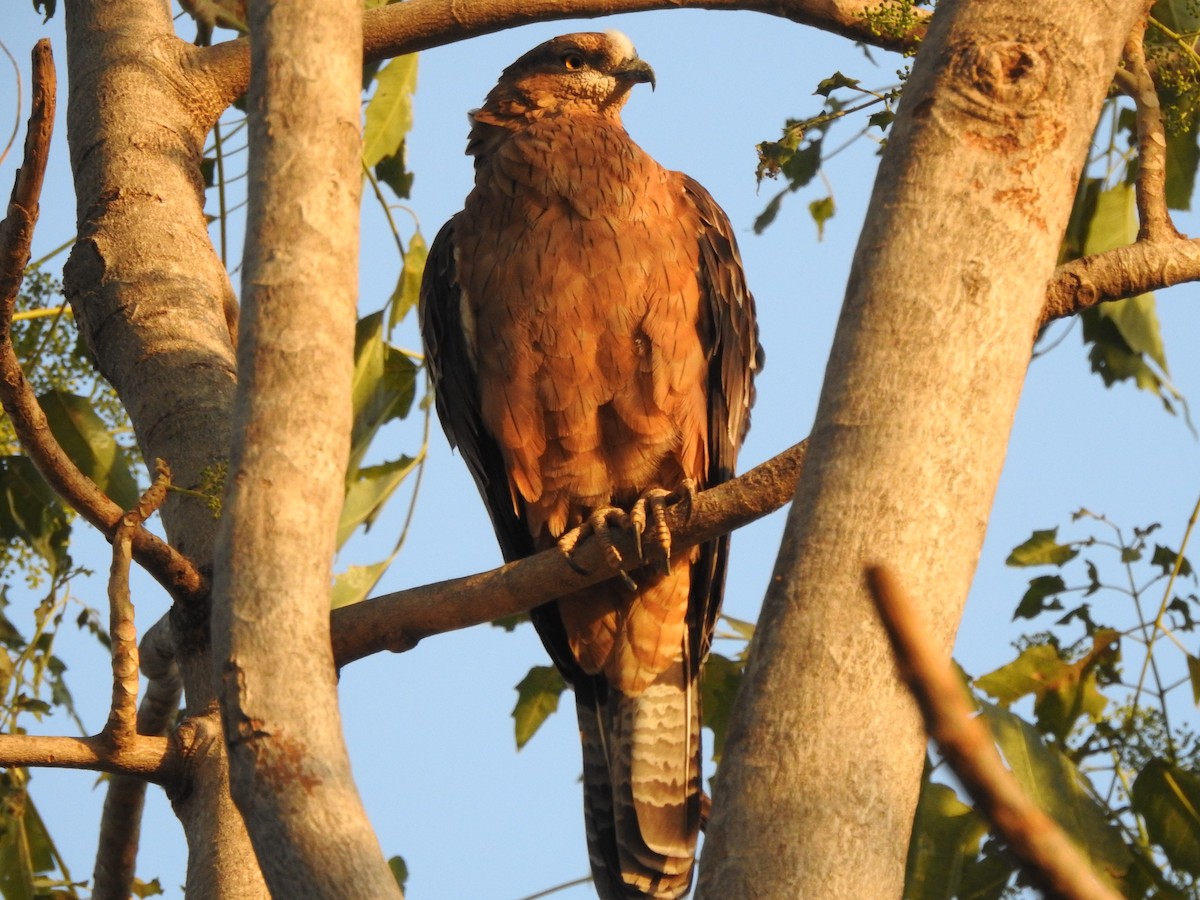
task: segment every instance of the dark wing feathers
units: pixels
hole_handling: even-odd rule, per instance
[[[701,226],[698,276],[703,297],[703,307],[709,316],[701,333],[709,340],[708,427],[709,470],[706,488],[722,483],[734,476],[738,450],[750,424],[750,409],[754,401],[753,375],[762,367],[763,355],[758,339],[754,302],[748,289],[731,224],[725,214],[704,187],[687,175],[682,176],[685,193],[697,209]],[[690,615],[703,626],[692,630],[692,651],[697,661],[707,654],[723,594],[730,536],[726,535],[702,547],[700,557],[693,569]]]
[[[532,554],[535,548],[523,515],[514,509],[502,452],[483,426],[475,365],[468,350],[461,315],[461,292],[455,272],[454,230],[456,215],[444,225],[434,240],[428,255],[420,293],[419,314],[429,376],[433,385],[437,411],[450,444],[460,452],[484,499],[505,560],[512,561]]]

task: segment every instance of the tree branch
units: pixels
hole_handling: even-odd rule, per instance
[[[0,225],[0,400],[26,453],[53,490],[112,542],[124,511],[77,468],[52,435],[45,416],[21,368],[12,343],[11,327],[16,300],[30,256],[30,245],[38,214],[39,201],[54,119],[56,78],[49,41],[41,40],[33,50],[33,108],[30,116],[22,168],[18,170],[6,217]],[[132,536],[132,553],[174,598],[181,601],[195,601],[207,594],[207,583],[186,558],[157,537],[140,528]]]
[[[30,766],[81,769],[117,774],[134,775],[160,785],[172,781],[179,763],[178,753],[167,738],[143,735],[135,736],[126,746],[116,747],[104,732],[98,735],[80,738],[60,736],[0,735],[0,767]]]
[[[93,900],[128,900],[135,875],[141,823],[147,783],[143,778],[129,775],[114,775],[110,781],[103,808],[92,882]],[[148,680],[148,686],[137,715],[138,734],[163,735],[174,722],[182,692],[182,680],[175,659],[169,620],[165,615],[145,632],[140,647],[141,667]]]
[[[1123,53],[1123,67],[1116,71],[1116,83],[1135,103],[1139,152],[1136,193],[1140,225],[1137,240],[1154,242],[1181,237],[1172,222],[1166,197],[1167,139],[1157,90],[1147,66],[1143,39],[1148,22],[1143,18],[1138,21],[1126,43]]]
[[[898,51],[913,50],[923,34],[929,13],[925,10],[913,10],[920,23],[904,37],[874,34],[863,15],[866,11],[879,6],[879,0],[522,0],[477,0],[471,3],[449,3],[444,0],[409,0],[403,3],[365,11],[363,21],[365,59],[377,60],[431,48],[525,24],[573,18],[591,18],[633,12],[677,8],[754,11],[773,15],[884,49]],[[198,69],[230,103],[247,90],[249,79],[249,42],[243,38],[201,49],[196,56]]]
[[[580,574],[556,548],[487,572],[389,594],[332,612],[332,637],[335,660],[339,666],[380,651],[404,652],[431,635],[476,625],[521,612],[613,576],[596,541],[589,538],[578,545],[573,555],[574,564],[590,574]],[[683,549],[714,539],[780,508],[792,498],[808,445],[807,439],[735,479],[698,494],[690,510],[684,502],[671,507],[666,511],[674,548]],[[626,560],[638,559],[632,534],[613,534],[619,551]]]
[[[1059,266],[1048,286],[1046,302],[1038,324],[1039,328],[1052,321],[1074,315],[1099,303],[1117,300],[1191,281],[1200,280],[1200,239],[1181,238],[1159,241],[1141,241],[1110,251],[1077,259]]]
[[[939,652],[927,634],[925,623],[919,621],[912,600],[903,593],[893,572],[884,566],[869,566],[866,571],[867,582],[896,657],[899,672],[920,707],[928,731],[962,783],[1029,874],[1051,897],[1066,900],[1118,900],[1119,895],[1099,878],[1084,855],[1051,818],[1030,800],[1002,761],[985,724],[977,718],[948,658]]]

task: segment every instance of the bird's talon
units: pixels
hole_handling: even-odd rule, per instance
[[[621,569],[619,572],[619,576],[626,588],[631,591],[636,591],[638,587],[637,583],[630,577],[628,573]]]

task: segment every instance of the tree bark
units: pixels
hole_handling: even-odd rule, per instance
[[[68,0],[65,5],[69,91],[68,136],[77,199],[78,239],[64,272],[68,300],[99,368],[116,389],[130,415],[144,458],[168,460],[181,486],[197,486],[203,468],[227,458],[235,377],[233,351],[224,314],[233,290],[208,237],[199,167],[205,136],[223,107],[192,86],[186,74],[198,51],[175,36],[168,6],[156,0]],[[190,727],[187,789],[172,798],[188,842],[188,897],[264,897],[266,892],[240,817],[228,794],[223,742],[204,739],[203,719]],[[209,662],[207,602],[174,607],[172,629],[190,714],[203,715],[214,698]],[[170,542],[203,571],[212,571],[216,524],[203,502],[174,494],[161,513]]]
[[[907,846],[926,741],[916,710],[898,681],[865,588],[863,569],[871,561],[889,564],[909,583],[940,648],[949,651],[976,564],[1046,289],[1096,118],[1129,29],[1145,8],[1141,0],[1028,4],[1014,0],[946,0],[940,5],[910,76],[879,172],[851,274],[806,461],[728,735],[701,869],[700,896],[849,898],[901,896]]]
[[[234,438],[218,548],[222,565],[215,574],[212,630],[233,796],[245,819],[265,879],[274,897],[400,897],[352,781],[337,705],[336,678],[329,633],[329,594],[351,427],[351,386],[356,315],[359,206],[361,187],[360,99],[362,51],[360,0],[305,4],[260,0],[250,4],[251,52],[249,202],[243,287],[244,321],[237,355],[240,378],[234,410]]]

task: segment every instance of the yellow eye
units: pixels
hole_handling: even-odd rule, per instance
[[[563,56],[561,60],[564,67],[570,71],[574,71],[583,67],[583,59],[577,54],[571,53]]]

